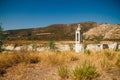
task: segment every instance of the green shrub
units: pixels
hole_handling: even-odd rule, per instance
[[[91,51],[90,53],[90,50],[85,50],[84,52],[85,54],[90,55]]]
[[[120,54],[117,59],[116,64],[119,68],[120,66]]]
[[[118,52],[120,52],[120,49],[115,50]]]
[[[115,53],[109,51],[105,51],[104,53],[109,60],[112,60],[114,57]]]
[[[93,41],[97,44],[98,44],[103,40],[103,36],[100,36],[96,37],[97,38]]]
[[[50,41],[48,45],[49,45],[50,49],[53,50],[55,49],[55,41]]]
[[[58,75],[63,79],[67,79],[69,76],[69,69],[67,67],[59,66],[58,69]]]
[[[72,43],[69,43],[70,50],[72,51],[74,46],[73,45]]]
[[[77,67],[73,70],[73,75],[75,80],[92,80],[92,79],[97,77],[99,75],[96,71],[96,70],[95,66],[88,64],[84,63],[86,64],[81,65],[83,66]]]

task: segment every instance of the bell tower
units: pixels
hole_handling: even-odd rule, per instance
[[[76,44],[80,44],[81,42],[81,28],[79,23],[78,26],[78,27],[75,34],[75,42]]]
[[[83,45],[81,43],[82,39],[81,30],[80,24],[78,24],[78,27],[75,33],[75,52],[79,52],[84,51]]]

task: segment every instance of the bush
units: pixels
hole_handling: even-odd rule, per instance
[[[88,64],[84,63],[86,64],[81,65],[83,66],[77,67],[73,70],[73,75],[75,79],[76,80],[92,80],[92,79],[97,77],[99,75],[96,71],[96,68],[92,65]]]
[[[71,60],[70,58],[71,61],[75,61],[79,60],[78,56],[71,56]]]
[[[73,44],[69,43],[70,50],[72,51],[74,47]]]
[[[62,65],[63,64],[65,60],[63,56],[62,55],[57,53],[58,54],[54,53],[53,54],[49,54],[47,57],[47,61],[48,59],[47,63],[48,61],[50,65]]]
[[[69,76],[69,69],[67,67],[59,66],[58,69],[58,75],[63,79],[67,79]]]
[[[116,64],[119,68],[120,66],[120,54],[117,59]]]
[[[120,52],[120,49],[115,50],[118,52]]]
[[[0,68],[0,76],[4,76],[2,75],[6,73],[6,70],[2,68]]]
[[[103,36],[98,36],[98,38],[97,36],[95,40],[94,40],[96,44],[98,44],[103,40]]]
[[[91,51],[90,53],[90,50],[85,50],[84,52],[85,54],[90,55]]]
[[[13,53],[14,59],[13,58],[14,63],[18,63],[26,61],[27,57],[27,54],[21,53]]]
[[[50,49],[53,50],[55,49],[55,41],[50,41],[49,44]]]
[[[115,53],[109,51],[105,51],[104,53],[109,60],[112,60],[114,57]]]
[[[40,62],[40,57],[39,56],[34,54],[35,53],[9,53],[11,54],[7,53],[9,54],[6,53],[4,54],[0,54],[0,75],[4,74],[5,73],[5,69],[19,63],[24,62],[28,64],[29,62],[29,64],[33,63],[37,63]]]
[[[34,64],[40,62],[40,57],[36,55],[29,55],[27,60],[25,61],[28,63],[33,63]]]

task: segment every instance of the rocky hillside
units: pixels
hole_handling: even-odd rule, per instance
[[[92,28],[83,34],[85,39],[91,39],[91,40],[95,39],[100,38],[104,40],[120,40],[120,25],[116,24],[97,24],[97,26],[93,28]]]
[[[75,36],[75,31],[77,28],[77,24],[79,23],[76,23],[72,24],[54,24],[46,27],[38,28],[25,29],[13,30],[4,31],[4,35],[5,35],[7,40],[74,40]],[[120,40],[120,25],[114,24],[98,24],[95,22],[84,22],[80,23],[81,25],[81,27],[84,39],[91,40],[99,38],[99,37],[103,39],[104,40]]]

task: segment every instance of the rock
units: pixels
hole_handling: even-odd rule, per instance
[[[4,48],[7,50],[14,50],[14,46],[11,45],[10,47],[10,45]]]
[[[18,46],[13,49],[16,51],[20,51],[21,50],[21,46]]]
[[[22,47],[21,45],[21,51],[27,51],[28,50],[28,46],[27,45],[23,45]]]
[[[120,39],[120,26],[113,26],[113,28],[111,29],[105,34],[104,39],[110,39],[108,40],[112,39],[114,40],[115,39]]]
[[[86,50],[94,50],[98,51],[103,50],[103,45],[101,44],[88,44],[86,48]]]
[[[32,45],[28,45],[27,51],[32,51],[33,50],[33,46]]]
[[[39,47],[35,50],[38,51],[45,51],[49,49],[44,47],[43,47]]]
[[[67,44],[58,44],[60,45],[56,45],[57,49],[61,51],[63,51],[70,50],[70,46]]]
[[[116,41],[115,43],[109,44],[108,45],[110,50],[116,50],[118,45]]]
[[[113,40],[118,39],[119,41],[120,37],[120,25],[112,24],[97,24],[97,27],[92,28],[83,34],[84,36],[84,38],[89,40],[89,39],[93,40],[94,39],[99,39],[100,37],[105,40]]]

